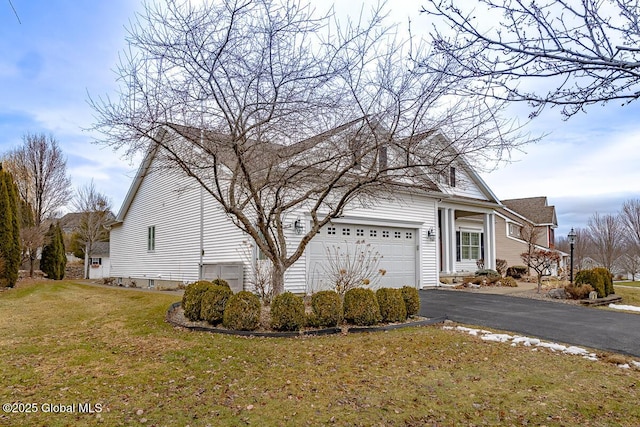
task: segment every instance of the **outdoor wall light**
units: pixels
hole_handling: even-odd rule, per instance
[[[297,219],[294,223],[294,228],[295,232],[297,235],[301,235],[303,233],[304,229],[302,221],[299,219]]]
[[[427,239],[430,240],[435,240],[435,232],[433,228],[431,228],[427,230]]]

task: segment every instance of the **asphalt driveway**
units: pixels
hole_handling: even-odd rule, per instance
[[[435,289],[420,291],[421,305],[420,315],[433,318],[442,317],[460,323],[488,327],[555,342],[605,350],[640,357],[640,315],[609,311],[548,301],[499,295]]]

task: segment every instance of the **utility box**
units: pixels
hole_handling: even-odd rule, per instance
[[[240,262],[227,262],[223,263],[201,264],[201,279],[210,281],[218,278],[223,279],[228,282],[231,289],[235,294],[243,290],[243,275],[244,263],[239,261]]]

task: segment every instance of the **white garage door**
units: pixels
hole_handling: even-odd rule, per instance
[[[377,252],[381,257],[379,261],[379,268],[387,272],[378,278],[377,287],[389,287],[416,286],[416,266],[418,238],[416,229],[380,226],[373,226],[354,224],[340,224],[328,224],[321,229],[319,234],[312,239],[306,250],[309,261],[308,278],[313,290],[332,288],[327,279],[327,271],[331,269],[332,262],[327,258],[335,259],[337,247],[339,253],[344,254],[348,253],[351,260],[357,258],[356,251],[361,250]]]

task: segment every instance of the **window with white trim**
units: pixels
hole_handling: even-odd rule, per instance
[[[480,233],[472,232],[461,232],[460,239],[460,252],[462,260],[476,260],[481,258],[481,242]]]
[[[149,226],[148,229],[148,237],[147,241],[148,247],[148,251],[154,251],[155,249],[155,239],[156,235],[155,230],[155,226]]]
[[[509,223],[509,236],[520,238],[521,236],[521,231],[522,227],[517,224],[513,223]]]

